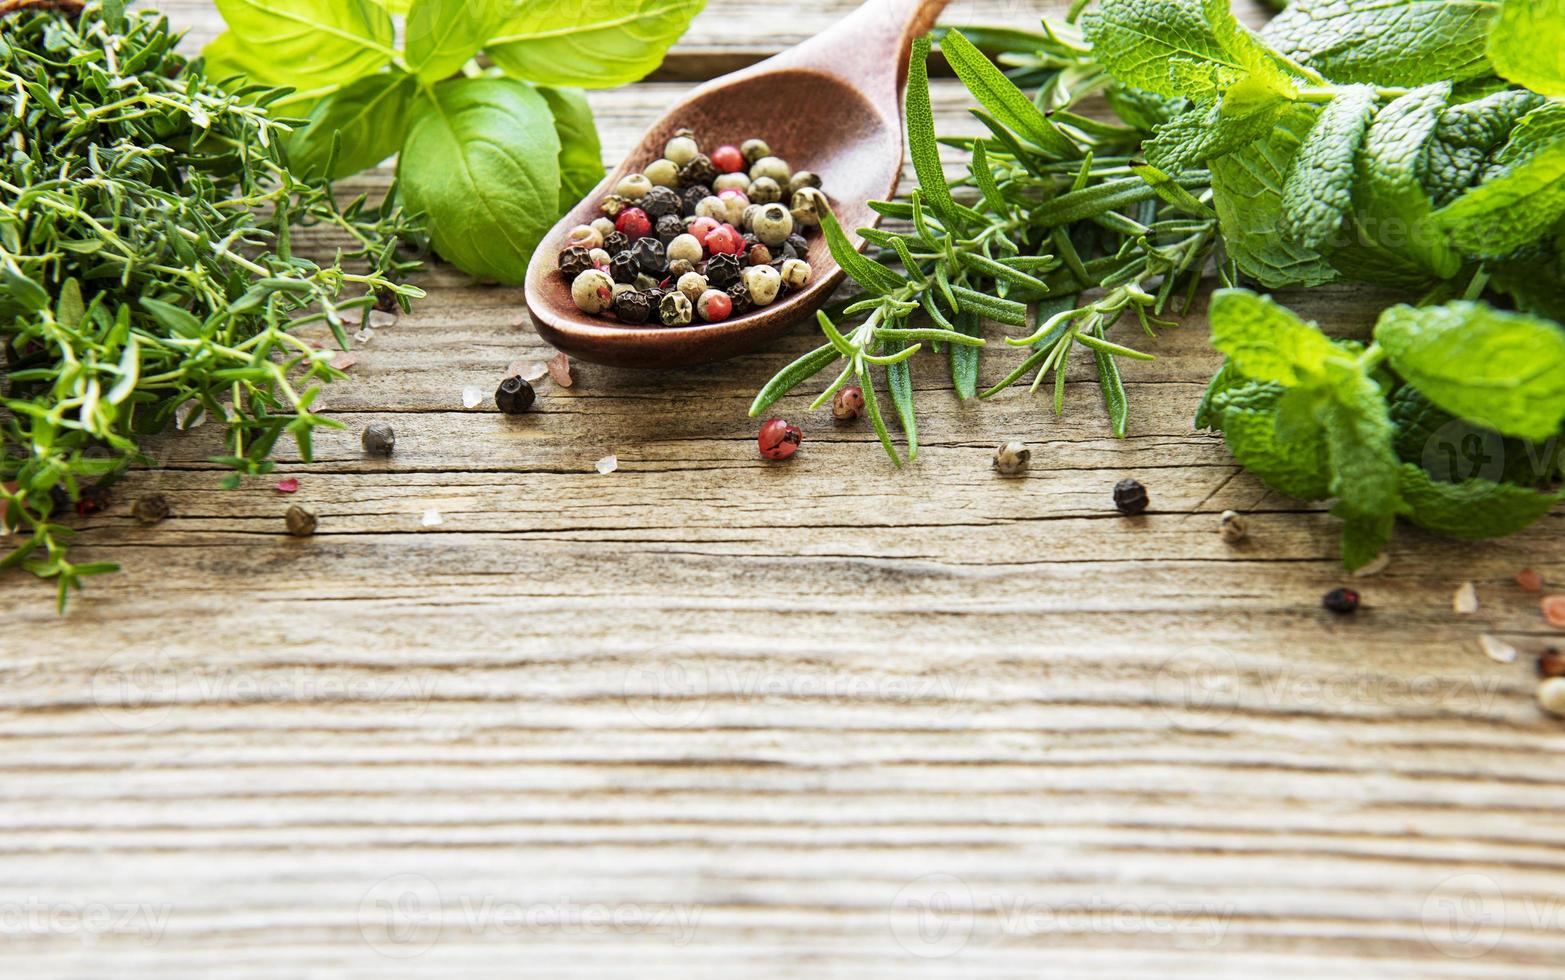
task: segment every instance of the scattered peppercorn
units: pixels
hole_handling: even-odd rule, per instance
[[[685,233],[686,227],[683,219],[678,214],[668,214],[658,218],[654,228],[654,232],[658,238],[667,244]]]
[[[1541,574],[1532,568],[1525,568],[1516,573],[1515,578],[1517,585],[1525,591],[1531,593],[1541,592],[1544,584]]]
[[[107,508],[112,500],[112,495],[106,487],[100,486],[90,486],[82,489],[75,504],[75,510],[78,516],[91,516],[101,512]]]
[[[1565,676],[1565,654],[1557,648],[1551,647],[1545,649],[1539,656],[1537,662],[1537,671],[1540,677],[1558,677]]]
[[[751,265],[769,265],[772,261],[772,255],[765,244],[757,242],[746,249],[746,261]]]
[[[671,188],[659,186],[652,189],[640,202],[641,209],[650,217],[655,218],[678,216],[683,206],[683,202],[679,194]]]
[[[1114,504],[1121,513],[1130,516],[1139,515],[1147,509],[1149,500],[1147,492],[1143,485],[1134,479],[1125,479],[1116,484],[1113,491]]]
[[[289,534],[298,537],[305,537],[314,534],[318,525],[318,519],[312,511],[296,504],[289,507],[285,515],[285,524]]]
[[[1537,689],[1537,698],[1541,708],[1547,712],[1557,717],[1565,717],[1565,678],[1550,678],[1543,681]]]
[[[752,266],[743,270],[742,279],[749,291],[752,300],[756,306],[767,306],[775,300],[781,287],[781,276],[777,270],[769,266]]]
[[[762,158],[772,156],[772,150],[765,140],[757,138],[752,138],[741,142],[740,149],[746,163],[752,165]]]
[[[1344,615],[1356,612],[1360,606],[1361,602],[1360,594],[1355,590],[1348,588],[1336,588],[1325,594],[1322,599],[1322,606],[1333,613]]]
[[[615,220],[615,229],[632,241],[636,240],[650,233],[652,228],[651,221],[647,213],[639,207],[629,207],[622,211]]]
[[[148,526],[157,524],[168,518],[171,512],[170,506],[166,498],[161,494],[154,493],[141,496],[133,505],[132,513],[136,520],[142,524]]]
[[[676,291],[666,294],[661,300],[659,306],[660,321],[667,326],[681,326],[688,325],[693,319],[693,307],[689,299],[682,293]]]
[[[1547,596],[1540,602],[1540,607],[1547,622],[1556,628],[1565,629],[1565,594]]]
[[[789,459],[797,450],[802,440],[802,432],[798,426],[792,424],[781,418],[771,418],[761,426],[758,436],[758,445],[761,456],[773,460]]]
[[[731,299],[726,292],[714,289],[708,289],[700,295],[696,304],[696,309],[703,320],[707,322],[718,322],[728,319],[731,314],[733,305]]]
[[[394,453],[396,438],[394,430],[390,425],[384,422],[373,422],[364,429],[361,438],[361,446],[366,453],[373,456],[389,457]]]
[[[685,215],[694,215],[696,208],[702,200],[714,195],[712,187],[705,185],[697,185],[685,188],[680,192],[683,206],[682,210]]]
[[[534,387],[521,376],[513,376],[502,381],[496,391],[495,400],[498,410],[507,415],[517,415],[525,412],[535,403],[536,395]]]
[[[1220,533],[1223,540],[1230,544],[1236,544],[1245,540],[1248,533],[1248,521],[1243,515],[1235,511],[1228,510],[1223,512],[1220,519]]]
[[[742,153],[738,147],[730,145],[723,145],[715,149],[711,155],[711,162],[720,173],[734,173],[745,167],[745,161]]]
[[[1026,470],[1030,462],[1031,451],[1023,443],[1015,441],[1011,441],[1000,445],[994,453],[993,466],[1001,475],[1010,476],[1020,474]]]

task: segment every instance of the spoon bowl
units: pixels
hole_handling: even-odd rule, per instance
[[[569,229],[602,216],[599,203],[621,179],[661,157],[666,143],[680,127],[693,130],[705,149],[758,136],[796,170],[814,170],[855,249],[865,244],[852,230],[876,225],[879,217],[866,202],[893,196],[901,174],[904,149],[901,104],[911,40],[931,28],[944,0],[871,0],[827,32],[759,64],[701,85],[652,126],[625,160],[547,234],[530,261],[525,284],[526,303],[542,339],[577,359],[620,367],[667,368],[727,359],[763,345],[823,305],[843,277],[818,230],[809,230],[807,256],[813,274],[808,285],[768,306],[722,322],[679,327],[622,324],[612,318],[589,315],[574,306],[568,281],[556,269]]]

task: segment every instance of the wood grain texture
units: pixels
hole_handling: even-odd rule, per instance
[[[283,462],[302,487],[289,498],[263,480],[221,491],[210,426],[157,440],[159,468],[132,474],[107,512],[81,522],[81,558],[125,563],[61,619],[31,577],[0,577],[0,915],[5,977],[1183,977],[1556,978],[1565,948],[1565,852],[1558,835],[1565,731],[1534,707],[1531,655],[1559,639],[1509,577],[1524,564],[1565,585],[1565,514],[1516,539],[1472,546],[1400,529],[1387,572],[1357,584],[1367,607],[1349,620],[1319,610],[1319,594],[1342,583],[1332,517],[1263,489],[1189,420],[1215,363],[1199,312],[1152,344],[1158,361],[1126,364],[1132,432],[1114,441],[1089,377],[1073,370],[1063,421],[1019,389],[980,406],[956,402],[935,362],[918,364],[923,452],[905,471],[887,466],[866,426],[836,427],[798,394],[778,407],[806,425],[805,449],[781,467],[756,458],[748,399],[773,370],[817,342],[807,328],[729,363],[660,374],[579,365],[571,389],[541,383],[537,411],[516,420],[460,405],[463,385],[492,388],[509,362],[549,355],[523,316],[519,289],[481,288],[439,265],[420,278],[431,298],[358,350],[359,364],[325,398],[346,431],[323,433],[315,463]],[[757,47],[788,41],[846,5],[713,5],[680,51],[715,47],[724,22]],[[593,96],[611,162],[685,85],[664,81]],[[1283,298],[1334,329],[1361,335],[1388,294],[1329,287]],[[994,477],[988,454],[1009,437],[1032,444],[1034,467],[1023,480]],[[1138,520],[1113,513],[1109,488],[1127,474],[1146,482],[1154,505]],[[397,427],[396,457],[365,460],[356,437],[372,419]],[[295,501],[319,510],[322,530],[308,541],[282,535],[282,512]],[[128,516],[137,494],[167,494],[175,517],[145,529]],[[944,81],[935,96],[943,130],[969,128],[958,87]],[[1252,515],[1251,541],[1233,549],[1215,531],[1226,507]],[[1493,664],[1476,647],[1487,630],[1522,649],[1516,664]],[[1463,578],[1477,582],[1480,612],[1454,617],[1449,596]],[[182,22],[211,24],[207,6],[168,3]],[[1036,11],[1002,3],[983,9],[1023,22]],[[988,358],[985,380],[998,380],[1017,355]],[[592,462],[610,452],[621,468],[601,477]],[[384,188],[384,171],[348,189]]]

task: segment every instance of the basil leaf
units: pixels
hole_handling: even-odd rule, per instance
[[[408,68],[422,80],[432,82],[444,79],[456,72],[475,55],[511,12],[514,5],[504,0],[414,0],[408,14],[404,34],[404,44]]]
[[[1565,97],[1565,0],[1502,0],[1498,19],[1488,39],[1487,50],[1489,60],[1500,75],[1539,93],[1554,97]]]
[[[408,131],[409,115],[418,91],[417,78],[393,68],[390,73],[379,73],[352,82],[317,104],[311,113],[309,126],[296,132],[288,142],[289,159],[295,173],[308,179],[337,179],[353,175],[378,164],[397,153]],[[335,141],[337,154],[330,173],[324,172]]]
[[[468,274],[511,284],[521,284],[532,252],[554,221],[558,210],[560,145],[547,101],[532,86],[505,77],[450,80],[435,87],[431,97],[420,99],[399,162],[399,180],[410,210],[426,214],[435,248],[446,259]]]
[[[1397,305],[1383,313],[1375,329],[1375,339],[1387,353],[1392,367],[1436,406],[1506,435],[1542,441],[1557,433],[1565,419],[1565,330],[1548,321],[1523,314],[1501,312],[1480,304],[1460,301],[1441,307],[1418,308]]]
[[[528,0],[485,46],[487,57],[512,76],[552,85],[605,88],[636,82],[658,67],[667,49],[684,33],[694,15],[703,8],[705,0],[624,0],[618,3],[583,4],[578,0]]]
[[[546,100],[553,115],[556,132],[561,144],[559,159],[561,178],[558,213],[562,215],[592,191],[605,175],[602,149],[592,112],[582,90],[539,86],[537,90]]]
[[[364,0],[214,0],[229,29],[207,48],[208,61],[230,67],[259,83],[308,90],[338,87],[384,67],[393,59],[394,28],[388,11]],[[215,70],[211,77],[222,78],[224,73]]]

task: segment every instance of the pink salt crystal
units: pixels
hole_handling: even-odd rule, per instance
[[[1545,618],[1550,625],[1556,628],[1565,629],[1565,594],[1559,594],[1546,597],[1541,601],[1541,608]]]
[[[291,494],[297,492],[299,485],[299,479],[290,477],[279,481],[276,485],[275,489],[279,492],[285,494]]]
[[[569,359],[565,353],[561,352],[552,357],[547,363],[547,369],[550,376],[557,385],[567,388],[572,386],[573,382],[571,375]]]
[[[1539,572],[1531,568],[1526,568],[1516,573],[1515,580],[1518,586],[1527,592],[1534,593],[1542,592],[1543,580]]]
[[[357,354],[352,352],[338,352],[333,357],[331,361],[331,366],[338,370],[346,371],[355,366],[358,362]]]

